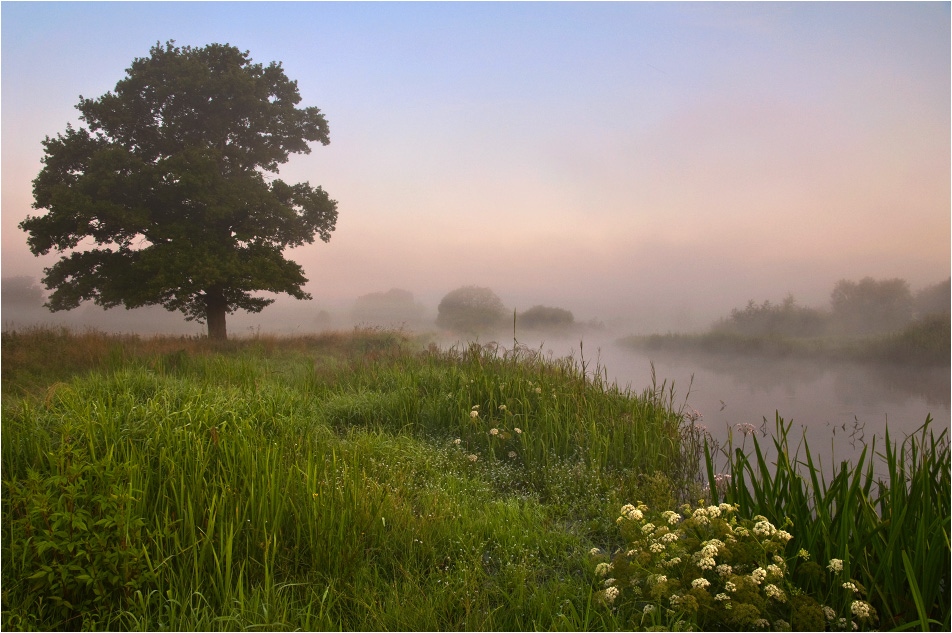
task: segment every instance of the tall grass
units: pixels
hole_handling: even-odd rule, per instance
[[[619,629],[627,625],[611,613],[593,609],[587,550],[613,540],[613,506],[663,477],[694,479],[696,473],[680,452],[681,419],[660,393],[630,394],[568,362],[549,362],[524,350],[512,353],[477,345],[455,350],[425,349],[400,334],[377,332],[298,340],[254,339],[215,346],[196,339],[142,339],[36,331],[3,336],[3,629],[235,630],[240,629]],[[78,349],[99,350],[83,361]]]
[[[769,463],[766,449],[753,434],[753,452],[728,445],[728,479],[716,477],[715,456],[705,451],[711,496],[738,505],[740,513],[749,516],[760,514],[779,525],[792,521],[792,551],[805,550],[811,561],[843,560],[845,576],[860,582],[878,612],[882,629],[950,630],[950,511],[952,467],[947,428],[936,435],[929,418],[917,432],[896,443],[887,432],[878,452],[875,439],[866,446],[855,463],[841,462],[834,472],[826,474],[805,441],[792,448],[789,433],[791,426],[778,415],[772,441],[777,460]],[[795,558],[791,565],[811,594],[818,596],[829,592],[817,563]],[[727,484],[717,487],[717,479]]]

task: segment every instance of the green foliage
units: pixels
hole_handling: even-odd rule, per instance
[[[707,466],[711,483],[710,494],[737,505],[741,514],[761,513],[773,522],[789,520],[795,527],[791,548],[806,554],[799,562],[788,561],[791,571],[810,595],[823,595],[830,589],[815,561],[841,559],[845,575],[858,587],[865,588],[868,601],[880,616],[880,625],[889,629],[910,625],[927,629],[948,630],[950,619],[949,586],[950,578],[950,518],[952,514],[952,469],[947,429],[936,437],[929,428],[929,418],[920,430],[896,446],[886,432],[883,451],[877,453],[874,442],[865,448],[855,465],[843,461],[831,476],[826,474],[803,440],[803,456],[789,445],[789,425],[778,416],[773,441],[777,461],[770,463],[755,435],[752,455],[728,446],[728,477],[716,477],[712,456],[708,453]]]
[[[145,548],[149,541],[144,519],[139,515],[135,473],[129,464],[117,463],[111,450],[94,460],[74,435],[81,430],[67,425],[62,428],[60,443],[48,456],[46,463],[34,464],[40,470],[28,469],[25,477],[5,483],[5,512],[10,512],[10,522],[4,529],[6,562],[4,573],[22,579],[19,611],[31,611],[37,620],[47,622],[54,628],[105,628],[121,625],[120,610],[133,606],[136,594],[147,593],[154,587],[154,575],[150,569]]]
[[[650,512],[645,504],[623,506],[617,521],[626,545],[607,562],[607,556],[594,548],[595,576],[603,578],[598,596],[602,603],[627,613],[637,626],[685,621],[701,630],[823,630],[855,624],[864,628],[876,625],[876,613],[862,598],[860,586],[841,582],[842,561],[833,560],[823,576],[831,590],[823,594],[808,594],[790,573],[788,545],[793,536],[759,515],[748,518],[738,514],[737,507],[725,503],[703,507],[682,506],[679,513],[672,510]],[[826,604],[819,603],[813,595],[822,598]]]
[[[203,48],[175,47],[171,42],[153,47],[148,58],[136,58],[114,90],[95,100],[80,97],[81,120],[87,125],[44,140],[44,167],[34,181],[34,208],[48,211],[20,222],[33,254],[74,251],[47,268],[43,283],[52,291],[47,304],[51,310],[67,310],[91,300],[104,307],[160,305],[208,324],[210,337],[225,339],[225,314],[239,309],[257,312],[274,301],[254,294],[260,289],[305,299],[303,268],[282,256],[283,249],[329,239],[337,218],[336,205],[320,187],[265,179],[263,172],[276,172],[292,153],[309,153],[309,142],[329,143],[327,121],[316,107],[296,108],[301,99],[296,83],[287,78],[279,63],[253,65],[246,51],[214,43]],[[95,242],[96,248],[73,250],[87,238]]]
[[[436,322],[437,326],[462,333],[477,333],[488,330],[501,325],[506,317],[506,311],[501,300],[493,291],[488,288],[473,286],[465,286],[452,291],[445,295],[438,306],[438,316]]]

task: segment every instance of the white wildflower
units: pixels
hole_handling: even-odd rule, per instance
[[[499,433],[499,432],[498,428],[492,428],[491,430],[490,428],[489,434],[493,436],[497,436]]]
[[[773,598],[781,602],[785,602],[786,598],[784,592],[775,585],[773,584],[767,584],[764,589],[765,593],[768,597]]]
[[[704,588],[708,587],[712,583],[705,578],[701,577],[696,579],[692,581],[692,588]]]
[[[730,592],[736,592],[737,589],[736,584],[728,580],[725,584],[725,589]]]
[[[724,593],[720,593],[715,596],[715,600],[720,601],[725,601],[731,599],[729,598],[731,597]]]
[[[701,558],[697,564],[698,568],[704,570],[709,570],[714,568],[716,564],[714,558]]]
[[[474,462],[475,462],[478,460],[478,456],[474,454],[470,454],[468,457],[469,461]]]
[[[767,572],[762,568],[759,567],[751,573],[751,579],[755,584],[760,585],[762,581],[766,578]]]
[[[857,617],[862,619],[866,619],[870,617],[871,610],[871,606],[867,602],[861,601],[854,601],[851,605],[851,612]]]
[[[840,559],[831,559],[827,567],[830,571],[834,573],[840,573],[843,569],[843,561]]]
[[[470,413],[471,418],[475,419],[476,418],[479,416],[479,412],[476,410],[472,410]]]
[[[835,617],[836,613],[831,607],[827,606],[823,606],[822,609],[828,621],[832,621]]]
[[[726,576],[732,573],[732,566],[725,564],[721,564],[716,567],[717,573],[722,576]]]
[[[656,542],[649,545],[649,550],[654,553],[659,553],[665,550],[665,545]]]
[[[516,427],[513,429],[516,434],[522,434],[522,430],[520,428]]]
[[[852,582],[846,582],[842,584],[843,588],[858,594],[859,590],[856,585]]]
[[[767,570],[768,574],[772,577],[783,578],[783,572],[779,566],[771,564],[767,566]]]
[[[753,531],[755,535],[768,537],[772,535],[776,532],[776,528],[767,520],[763,520],[756,523],[753,528]]]
[[[620,594],[619,588],[615,587],[608,587],[604,592],[605,598],[608,603],[612,603]]]
[[[595,569],[596,575],[601,576],[606,576],[608,572],[612,569],[612,564],[603,562],[597,565]]]

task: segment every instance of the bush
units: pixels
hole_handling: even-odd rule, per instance
[[[357,298],[351,314],[355,322],[360,323],[385,326],[417,323],[421,320],[424,310],[424,306],[414,301],[413,294],[408,291],[394,288],[386,292],[379,292],[367,294]]]
[[[574,324],[574,316],[570,311],[560,308],[537,305],[523,312],[518,314],[517,324],[529,329],[550,330],[557,330],[569,328]]]
[[[465,286],[452,291],[443,297],[438,307],[438,315],[436,324],[440,327],[463,333],[477,333],[501,325],[506,316],[506,310],[498,296],[488,288],[473,286]]]

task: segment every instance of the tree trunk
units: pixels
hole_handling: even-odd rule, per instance
[[[209,340],[227,341],[226,318],[227,306],[222,291],[218,288],[214,288],[207,292],[205,297],[206,311],[206,320]]]

